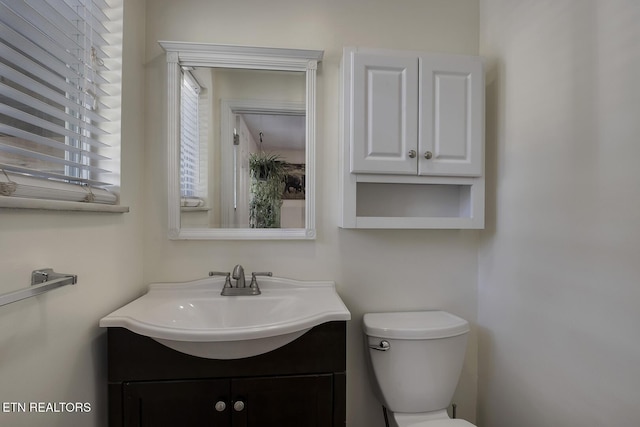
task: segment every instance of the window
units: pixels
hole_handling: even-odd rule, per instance
[[[0,0],[0,195],[22,198],[70,201],[118,205],[120,130],[120,98],[122,29],[122,1],[88,0]]]
[[[180,178],[181,206],[186,207],[201,207],[205,206],[206,190],[206,148],[207,98],[205,94],[206,90],[199,84],[197,80],[189,70],[183,70],[182,77],[180,115],[181,126],[180,157]]]
[[[181,196],[184,198],[197,197],[198,190],[199,166],[199,142],[198,113],[198,96],[200,91],[200,87],[195,80],[188,72],[183,72],[182,78],[181,101],[181,160],[180,164],[181,168]]]

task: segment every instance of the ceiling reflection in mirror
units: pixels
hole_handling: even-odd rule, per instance
[[[180,175],[181,187],[181,228],[305,228],[305,144],[306,130],[305,104],[306,80],[304,72],[200,67],[182,67],[181,108]],[[281,172],[271,178],[269,185],[261,183],[266,179],[251,171],[268,161],[279,168]]]

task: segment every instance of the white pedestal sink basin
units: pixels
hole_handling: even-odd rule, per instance
[[[146,294],[101,319],[100,327],[122,327],[141,335],[147,336],[168,347],[187,354],[211,359],[231,359],[249,357],[268,352],[291,342],[313,327],[329,321],[342,321],[350,319],[350,313],[335,290],[335,283],[328,281],[299,281],[275,277],[260,277],[259,284],[262,294],[253,296],[220,296],[225,279],[216,277],[189,282],[151,284]]]

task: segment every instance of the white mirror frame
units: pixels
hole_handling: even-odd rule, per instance
[[[322,59],[323,51],[239,46],[169,41],[158,41],[166,52],[167,68],[167,136],[168,158],[168,218],[169,238],[173,240],[191,239],[196,240],[215,240],[316,239],[315,221],[315,140],[316,118],[316,76],[317,64]],[[306,147],[305,228],[258,229],[248,228],[181,228],[180,185],[180,70],[182,66],[293,71],[301,71],[306,73]]]

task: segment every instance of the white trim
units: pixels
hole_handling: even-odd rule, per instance
[[[307,229],[239,229],[216,229],[212,228],[208,229],[185,228],[178,231],[178,233],[172,239],[193,240],[288,240],[308,240],[315,239],[316,235],[315,230]]]
[[[315,239],[315,140],[316,118],[316,74],[318,62],[322,59],[323,51],[222,45],[195,43],[160,41],[167,54],[167,139],[168,161],[168,212],[169,238],[174,239],[219,239],[223,240],[304,239]],[[305,228],[295,229],[228,229],[196,228],[182,229],[180,225],[180,211],[179,168],[180,156],[179,143],[180,131],[179,126],[180,66],[198,66],[232,68],[302,71],[306,73],[306,191]],[[222,126],[228,121],[223,119]]]
[[[167,53],[167,112],[168,116],[167,125],[168,175],[168,215],[169,235],[172,237],[178,234],[180,229],[180,210],[181,206],[180,177],[180,128],[179,124],[180,110],[180,98],[181,76],[179,63],[173,61],[173,55]]]
[[[158,41],[167,54],[172,54],[171,61],[175,58],[183,66],[200,66],[228,68],[262,69],[296,71],[307,71],[311,62],[317,68],[317,62],[321,61],[324,52],[320,50],[286,49],[280,48],[227,45],[167,41]]]

